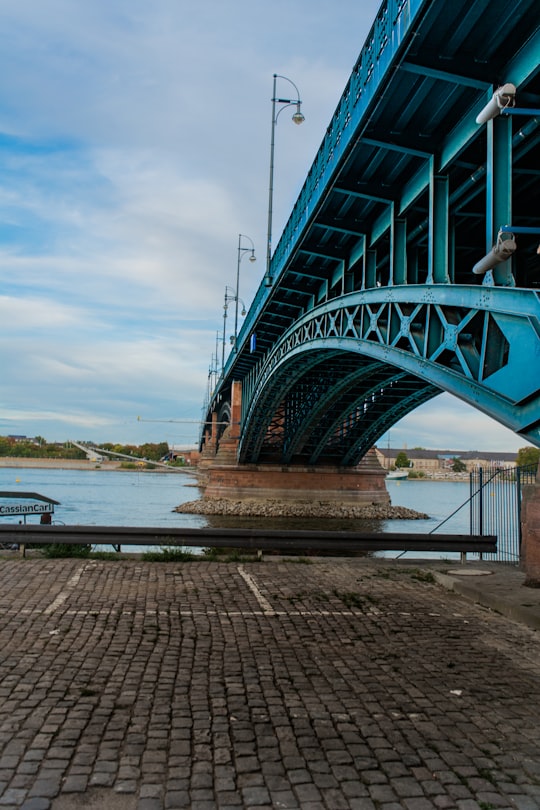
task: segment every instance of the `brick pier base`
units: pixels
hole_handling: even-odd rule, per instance
[[[287,467],[276,465],[215,465],[206,469],[207,481],[204,494],[206,498],[244,500],[317,501],[347,504],[356,504],[389,503],[390,499],[385,483],[385,472],[374,456],[369,453],[358,467],[349,469],[340,467]]]
[[[540,465],[535,483],[523,488],[521,515],[522,541],[521,554],[521,565],[526,575],[526,583],[535,587],[540,587]]]

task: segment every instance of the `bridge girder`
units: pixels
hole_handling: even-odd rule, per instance
[[[454,285],[435,288],[417,285],[413,288],[376,289],[348,295],[306,313],[279,340],[258,373],[245,381],[239,462],[276,461],[283,463],[333,463],[353,466],[388,428],[411,410],[446,389],[540,446],[540,297],[532,290],[527,296],[507,288],[481,289]]]
[[[207,410],[211,415],[229,395],[233,381],[241,382],[244,396],[239,460],[281,459],[321,463],[328,457],[348,465],[403,415],[439,391],[448,391],[540,446],[538,289],[540,285],[538,246],[540,190],[537,153],[540,147],[540,22],[536,0],[494,3],[490,0],[383,0],[379,11],[271,260],[270,284],[260,286]],[[510,225],[518,234],[516,253],[481,277],[472,272],[477,262],[491,250],[503,227]],[[517,116],[507,109],[479,126],[476,117],[499,85],[508,82],[517,86]],[[376,407],[367,408],[369,363],[376,363],[385,382]]]

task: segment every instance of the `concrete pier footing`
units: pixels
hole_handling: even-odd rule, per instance
[[[319,501],[332,503],[355,504],[389,503],[390,499],[385,484],[385,474],[374,453],[370,452],[357,468],[283,466],[277,465],[219,465],[219,455],[216,463],[205,470],[207,478],[204,496],[208,498],[241,500],[245,499],[295,501]]]

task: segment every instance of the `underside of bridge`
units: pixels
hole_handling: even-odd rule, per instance
[[[444,390],[453,394],[540,446],[540,58],[540,17],[537,0],[387,0],[380,9],[272,259],[270,273],[260,287],[207,408],[207,425],[200,446],[216,453],[227,421],[234,436],[238,464],[354,468],[385,432],[403,416]],[[492,100],[498,87],[510,83],[516,91],[499,103]],[[237,411],[230,407],[233,386],[242,392]],[[494,114],[478,122],[477,115],[488,106]]]
[[[298,354],[280,367],[264,390],[261,402],[243,435],[239,460],[245,462],[317,465],[321,463],[348,466],[355,466],[375,442],[379,435],[410,411],[440,392],[436,387],[394,366],[353,353],[322,349]]]

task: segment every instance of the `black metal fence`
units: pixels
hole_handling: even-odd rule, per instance
[[[483,554],[482,558],[510,564],[518,564],[520,560],[521,534],[521,508],[522,486],[534,483],[537,471],[537,465],[506,468],[497,467],[480,468],[470,473],[470,533],[478,535],[496,535],[498,539],[498,551],[494,554]]]

